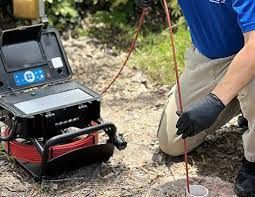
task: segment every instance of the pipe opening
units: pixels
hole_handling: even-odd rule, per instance
[[[209,190],[203,186],[199,185],[191,185],[190,188],[190,194],[187,190],[186,192],[186,196],[189,197],[209,197]]]

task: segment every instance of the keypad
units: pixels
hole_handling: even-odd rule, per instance
[[[16,86],[20,86],[29,85],[40,82],[45,81],[45,73],[43,69],[39,68],[38,69],[34,69],[23,71],[15,72],[13,75]]]

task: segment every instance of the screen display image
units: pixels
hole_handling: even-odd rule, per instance
[[[43,53],[40,46],[38,42],[34,40],[33,40],[31,41],[30,41],[8,45],[2,47],[2,51],[6,65],[6,69],[9,73],[10,72],[16,71],[24,69],[29,68],[32,66],[31,64],[42,62],[44,61]]]

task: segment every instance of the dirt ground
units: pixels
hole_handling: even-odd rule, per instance
[[[123,133],[128,143],[127,149],[120,151],[116,150],[114,155],[108,163],[95,164],[70,172],[40,183],[33,181],[29,175],[4,154],[0,154],[0,196],[11,196],[15,197],[22,196],[61,196],[65,197],[78,196],[91,197],[102,196],[106,197],[129,196],[184,196],[185,176],[183,157],[172,158],[160,152],[156,136],[157,128],[162,110],[170,87],[166,86],[160,86],[149,81],[144,73],[137,69],[125,68],[119,79],[103,98],[102,113],[103,118],[116,124],[120,133]],[[241,136],[244,131],[236,126],[235,118],[228,125],[209,136],[201,147],[189,155],[189,166],[192,183],[207,186],[211,192],[211,196],[234,196],[232,185],[242,158],[242,147]],[[74,78],[96,91],[101,92],[105,86],[109,83],[118,70],[126,54],[118,55],[112,50],[92,39],[83,39],[81,40],[69,40],[64,43],[74,74]]]

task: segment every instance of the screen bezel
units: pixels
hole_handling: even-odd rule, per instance
[[[48,61],[46,59],[40,42],[36,42],[38,48],[35,50],[39,50],[38,53],[40,53],[40,59],[37,60],[39,61],[31,61],[18,64],[18,63],[15,65],[9,65],[9,59],[8,61],[4,49],[6,47],[13,46],[11,45],[7,45],[3,47],[2,48],[2,53],[3,59],[5,63],[4,64],[5,70],[8,72],[16,72],[21,70],[33,68],[39,65],[44,64]],[[31,51],[28,52],[33,52],[34,47]],[[24,44],[27,42],[31,42],[30,41],[26,41]],[[17,43],[19,44],[23,44],[23,42],[21,43]],[[15,54],[14,55],[15,57]]]
[[[6,61],[5,56],[2,50],[0,52],[1,58],[4,65],[5,70],[9,73],[15,72],[26,69],[33,68],[39,65],[47,63],[46,55],[45,54],[42,46],[40,42],[43,27],[42,23],[37,25],[29,26],[13,29],[3,31],[1,35],[1,48],[2,48],[17,44],[24,43],[31,41],[36,41],[39,47],[40,51],[42,55],[42,61],[38,60],[37,62],[32,62],[14,67],[9,67]]]

